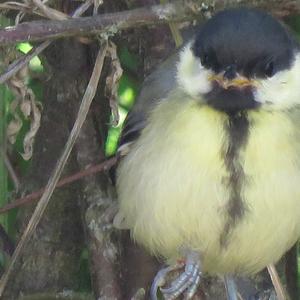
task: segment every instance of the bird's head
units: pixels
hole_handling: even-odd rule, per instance
[[[229,113],[261,107],[273,109],[287,109],[300,103],[300,52],[297,44],[286,28],[270,15],[261,11],[252,9],[230,9],[218,13],[203,25],[196,35],[195,39],[182,50],[177,70],[177,77],[179,84],[184,91],[195,99],[199,99],[218,110],[224,111]]]

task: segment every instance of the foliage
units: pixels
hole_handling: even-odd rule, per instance
[[[120,118],[119,122],[117,126],[110,126],[106,143],[105,150],[105,155],[110,156],[114,154],[116,150],[123,123],[129,110],[130,110],[133,105],[138,92],[140,83],[138,77],[131,74],[136,74],[139,67],[139,60],[137,56],[130,53],[128,49],[125,47],[121,49],[119,54],[119,58],[124,71],[119,83],[118,92],[118,106],[119,110]]]

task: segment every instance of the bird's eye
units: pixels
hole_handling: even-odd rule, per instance
[[[206,53],[205,53],[200,57],[201,63],[203,66],[209,66],[210,62],[210,58],[208,54]]]
[[[215,53],[213,53],[215,52],[211,50],[207,52],[203,52],[200,56],[200,60],[202,65],[203,66],[207,69],[212,69],[215,71],[219,70],[220,66],[219,66],[217,58]]]
[[[274,67],[274,63],[275,62],[271,61],[267,63],[264,69],[264,74],[268,77],[272,77],[274,75],[275,71]]]

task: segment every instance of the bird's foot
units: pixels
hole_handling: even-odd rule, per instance
[[[231,276],[227,275],[224,279],[225,279],[225,285],[227,296],[227,300],[236,300],[238,299],[236,285],[234,280]]]
[[[160,290],[166,300],[170,300],[175,299],[180,295],[184,293],[184,300],[192,299],[196,292],[200,281],[201,271],[200,258],[198,253],[194,252],[189,252],[186,257],[186,262],[179,262],[173,266],[166,267],[158,272],[153,282],[150,293],[151,295],[151,300],[157,300],[157,291],[159,287]],[[167,275],[172,272],[180,269],[184,267],[184,271],[172,282],[170,287],[166,288],[161,288],[166,282]]]

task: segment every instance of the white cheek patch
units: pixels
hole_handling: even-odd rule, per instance
[[[212,75],[211,71],[204,68],[201,64],[200,59],[195,57],[191,49],[191,42],[180,52],[180,58],[179,62],[177,66],[177,80],[180,87],[190,95],[196,98],[200,94],[204,94],[209,92],[212,88],[211,82],[207,79]]]
[[[297,54],[295,58],[294,62],[292,66],[289,70],[285,70],[277,73],[273,77],[266,79],[257,80],[258,85],[256,91],[254,95],[256,101],[266,105],[266,106],[270,105],[276,109],[287,109],[297,104],[300,104],[300,54]]]

